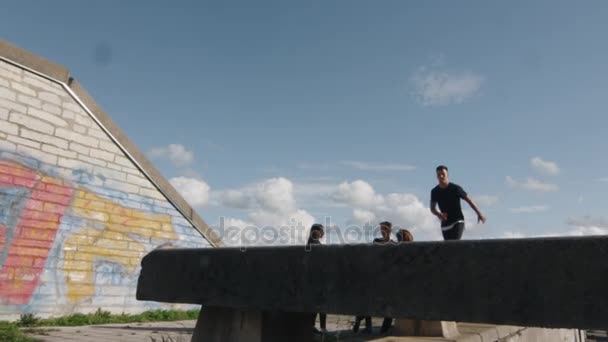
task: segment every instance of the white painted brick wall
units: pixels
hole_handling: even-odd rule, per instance
[[[86,132],[87,128],[83,126],[77,124],[73,124],[72,127],[75,131],[82,134],[86,134]]]
[[[2,98],[0,98],[0,107],[24,113],[27,111],[27,107],[12,101]]]
[[[39,142],[34,141],[27,139],[22,138],[18,136],[13,135],[9,135],[6,140],[8,140],[15,143],[19,145],[24,145],[32,148],[39,149],[40,149],[41,145]]]
[[[11,123],[7,121],[2,120],[1,122],[0,120],[0,131],[10,134],[14,135],[18,135],[19,126],[13,123]]]
[[[89,155],[92,157],[98,158],[102,159],[106,161],[113,162],[115,157],[116,156],[112,153],[105,151],[93,148],[91,148],[90,151]]]
[[[11,87],[19,92],[20,92],[26,95],[33,96],[35,97],[37,95],[35,91],[31,88],[18,82],[14,81],[12,82],[11,83]]]
[[[42,106],[42,110],[43,110],[52,114],[59,115],[61,114],[61,108],[55,105],[47,103],[44,103]]]
[[[89,128],[88,130],[88,134],[91,136],[93,136],[102,140],[108,141],[109,139],[107,134],[101,130],[96,128]]]
[[[17,145],[17,152],[19,153],[23,153],[31,156],[45,163],[55,165],[57,164],[58,158],[57,156],[46,153],[37,149],[21,145]]]
[[[106,162],[98,159],[96,158],[91,158],[91,157],[79,154],[77,158],[82,161],[95,165],[104,167],[106,166]]]
[[[28,110],[28,114],[37,118],[47,121],[51,123],[55,126],[62,127],[67,127],[68,123],[64,120],[55,115],[33,108],[30,107]]]
[[[57,105],[62,105],[62,103],[61,99],[57,94],[46,92],[40,92],[37,97],[46,102],[48,102]]]
[[[42,108],[42,102],[36,98],[26,95],[18,94],[18,98],[17,96],[18,102],[19,102],[28,106],[30,106],[35,107],[39,109]]]
[[[124,182],[111,179],[109,179],[104,182],[104,186],[106,186],[112,189],[123,191],[130,193],[138,193],[139,187],[135,185]]]
[[[4,151],[15,152],[16,150],[16,144],[10,142],[6,140],[0,140],[0,149]]]
[[[54,134],[58,137],[73,141],[77,141],[81,144],[92,147],[98,147],[99,143],[98,139],[80,134],[71,130],[62,128],[57,128]]]
[[[154,190],[145,188],[140,188],[139,190],[139,194],[143,196],[150,197],[155,199],[166,200],[166,199],[158,190]]]
[[[77,112],[74,119],[76,123],[82,126],[89,127],[91,127],[93,123],[92,119],[89,117],[82,114],[78,114]]]
[[[6,87],[0,87],[0,98],[6,99],[12,101],[16,101],[17,95],[17,93],[16,92],[11,90]]]
[[[127,174],[121,171],[108,169],[106,170],[104,170],[104,176],[105,176],[112,179],[122,181],[126,181],[127,179]]]
[[[122,169],[122,167],[114,163],[107,163],[107,167],[110,169],[118,171],[122,171],[125,172]]]
[[[39,77],[28,72],[24,75],[23,80],[26,84],[31,86],[35,89],[39,89],[42,91],[49,92],[66,99],[70,99],[68,95],[62,87],[48,80]]]
[[[117,146],[114,142],[111,142],[100,140],[99,145],[100,148],[109,152],[113,152],[111,153],[123,155],[123,153]]]
[[[64,139],[58,138],[54,136],[40,133],[26,129],[27,128],[21,128],[20,135],[25,138],[38,141],[47,143],[63,149],[68,149],[68,141]]]
[[[64,149],[58,148],[54,146],[46,144],[42,144],[42,151],[61,156],[69,158],[75,158],[77,157],[77,153],[72,151],[69,151]]]
[[[49,134],[53,134],[55,129],[52,125],[48,123],[26,115],[19,113],[14,112],[9,115],[9,121],[22,125],[34,130],[44,133]]]
[[[127,166],[121,166],[122,170],[128,173],[138,175],[142,172],[138,170],[138,169],[133,166],[125,167]]]
[[[99,191],[99,196],[131,208],[148,211],[153,204],[156,213],[164,213],[179,220],[179,214],[159,191],[154,187],[89,115],[57,84],[30,73],[0,62],[0,86],[5,86],[4,97],[0,97],[0,150],[18,160],[28,160],[34,158],[50,165],[55,176],[72,180],[78,187],[83,186],[92,191]],[[80,312],[85,311],[90,307],[93,312],[100,306],[118,312],[130,310],[141,312],[143,307],[133,299],[135,286],[111,286],[103,285],[96,288],[96,294],[102,293],[103,298],[93,297],[89,304],[78,305],[76,310]],[[42,303],[35,303],[41,315],[57,312],[57,305]],[[81,185],[73,173],[74,170],[82,170],[95,176]],[[46,274],[62,272],[63,262],[46,263],[52,267],[45,270]],[[197,236],[188,234],[179,235],[177,242],[189,246]],[[39,290],[38,295],[49,296],[57,295],[56,287],[52,286],[54,290]],[[54,278],[44,277],[42,281],[46,283],[53,282]],[[144,240],[146,251],[153,248]],[[66,299],[58,299],[57,304],[63,304]],[[114,190],[122,191],[121,195],[114,195]],[[0,308],[0,318],[5,316]],[[65,238],[65,234],[59,234],[60,238]]]
[[[15,81],[21,81],[21,75],[18,73],[13,72],[4,68],[0,68],[0,77],[2,78],[9,79]]]
[[[0,61],[0,69],[5,69],[3,70],[8,71],[15,74],[20,75],[24,72],[23,71],[22,69],[4,61]]]
[[[115,158],[115,162],[123,166],[132,167],[133,167],[133,162],[128,159],[124,157],[120,156],[117,155]]]
[[[133,184],[143,187],[152,188],[153,190],[153,186],[151,182],[146,178],[142,177],[138,175],[128,174],[127,177],[127,181]]]
[[[62,115],[63,117],[69,119],[74,120],[77,114],[71,111],[64,109],[63,108]]]
[[[84,155],[89,155],[90,151],[90,147],[87,147],[74,142],[70,142],[69,145],[69,149],[77,152]]]
[[[76,114],[86,115],[86,113],[76,102],[72,101],[70,102],[64,102],[63,105],[64,110],[68,110]]]

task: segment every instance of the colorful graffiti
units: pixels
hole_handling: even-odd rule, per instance
[[[100,261],[113,263],[130,273],[135,272],[144,254],[153,246],[165,245],[178,238],[169,215],[154,213],[128,207],[94,192],[89,189],[46,174],[13,161],[0,161],[0,304],[28,304],[40,282],[40,277],[53,248],[60,248],[55,255],[62,260],[62,266],[57,269],[62,273],[67,301],[71,303],[77,303],[93,296],[95,292],[95,267]],[[65,222],[68,218],[73,223],[75,219],[79,224],[66,226]],[[68,234],[57,234],[62,229]]]

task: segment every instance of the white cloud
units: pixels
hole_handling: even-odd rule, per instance
[[[199,208],[204,206],[208,203],[209,199],[209,191],[210,187],[203,181],[198,179],[185,177],[174,177],[169,180],[170,182],[176,189],[192,207]]]
[[[550,206],[544,205],[536,205],[534,206],[522,206],[515,208],[511,208],[510,211],[514,213],[534,213],[546,211],[550,209]]]
[[[155,148],[151,149],[148,154],[152,158],[164,158],[168,159],[173,165],[179,167],[186,166],[192,163],[194,159],[194,156],[192,151],[186,149],[183,145],[179,144],[169,144],[168,146]]]
[[[476,204],[483,206],[491,206],[497,203],[498,202],[498,198],[497,196],[483,195],[476,195],[471,197],[473,198],[473,199]]]
[[[531,158],[530,163],[533,168],[533,169],[542,174],[549,175],[556,175],[560,173],[560,169],[559,167],[555,162],[549,161],[544,160],[539,157],[535,157]]]
[[[355,161],[342,161],[341,164],[350,167],[361,170],[370,171],[412,171],[416,169],[416,167],[412,165],[405,164],[385,163],[374,163]]]
[[[246,209],[250,207],[251,203],[250,199],[243,191],[237,190],[227,190],[219,192],[217,196],[221,204],[228,207],[242,209]]]
[[[601,181],[599,182],[608,182],[608,177],[604,177],[597,180]]]
[[[566,223],[573,228],[566,234],[574,236],[595,235],[604,235],[608,234],[608,219],[601,217],[585,216],[581,218],[569,218]]]
[[[518,181],[514,179],[510,176],[506,176],[506,181],[510,186],[524,189],[532,191],[547,192],[556,191],[559,189],[558,185],[550,183],[544,183],[536,179],[528,177],[525,182]]]
[[[474,95],[478,92],[483,82],[483,76],[470,71],[464,72],[451,72],[436,70],[428,70],[424,67],[415,73],[411,79],[415,88],[415,96],[420,103],[426,106],[440,106],[452,104],[458,104],[463,102]]]
[[[367,209],[374,208],[381,204],[384,200],[382,196],[375,193],[375,191],[371,185],[361,180],[357,180],[351,183],[345,182],[340,184],[332,196],[335,201],[341,203],[357,208]]]
[[[363,180],[358,180],[351,182],[345,182],[339,185],[337,191],[332,195],[332,199],[337,202],[352,207],[353,211],[352,220],[355,224],[362,225],[369,223],[374,225],[384,220],[391,221],[395,226],[406,227],[412,231],[417,240],[435,240],[440,239],[441,235],[438,221],[430,212],[429,208],[424,205],[415,195],[406,193],[392,193],[384,195],[376,193],[372,186]]]
[[[259,228],[272,227],[278,232],[282,227],[288,227],[291,232],[288,240],[283,242],[290,244],[303,243],[309,228],[314,222],[314,217],[305,210],[298,208],[294,194],[294,186],[291,181],[282,177],[272,178],[252,184],[239,189],[235,189],[219,191],[213,194],[221,205],[231,208],[246,210],[247,220],[230,219],[230,223],[242,229],[249,225]],[[264,241],[257,241],[256,244],[264,244]]]

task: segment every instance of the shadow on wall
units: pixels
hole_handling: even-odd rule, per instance
[[[66,295],[65,302],[76,305],[93,297],[95,293],[97,264],[110,262],[134,277],[143,255],[155,247],[164,246],[178,239],[170,215],[129,208],[79,185],[48,174],[14,161],[0,159],[0,305],[28,305],[36,301],[35,290],[44,284],[40,276],[46,268],[52,268],[51,272],[61,281],[61,290],[56,292]]]

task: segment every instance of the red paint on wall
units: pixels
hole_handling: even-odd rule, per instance
[[[61,219],[73,195],[73,189],[60,181],[40,174],[34,170],[27,168],[15,163],[5,162],[0,162],[0,187],[20,187],[30,189],[30,194],[26,201],[25,208],[19,213],[15,213],[19,220],[14,228],[12,241],[6,241],[6,227],[0,227],[0,250],[8,249],[8,253],[0,271],[0,303],[7,304],[27,304],[39,282],[42,271],[54,242]]]

